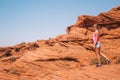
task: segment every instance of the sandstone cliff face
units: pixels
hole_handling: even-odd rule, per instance
[[[102,35],[107,34],[117,35],[113,33],[108,32],[111,30],[118,28],[120,28],[120,14],[119,16],[120,12],[120,6],[119,6],[117,7],[116,7],[107,12],[100,13],[98,16],[90,16],[86,15],[78,16],[78,20],[77,20],[76,24],[72,25],[73,26],[68,27],[66,31],[68,32],[65,32],[69,35],[70,34],[73,36],[78,36],[76,37],[83,38],[84,40],[85,36],[88,36],[90,40],[91,36],[91,32],[95,31],[94,30],[92,26],[95,24],[97,24],[101,26],[101,33]]]
[[[66,34],[58,35],[57,37],[46,40],[39,40],[32,43],[22,43],[15,46],[11,47],[0,48],[0,80],[119,80],[120,78],[119,73],[120,75],[120,65],[114,63],[120,63],[120,12],[120,6],[119,6],[109,10],[111,11],[101,13],[97,16],[90,16],[86,15],[78,16],[78,19],[74,25],[69,26],[66,30]],[[102,42],[101,52],[108,56],[111,60],[112,61],[111,65],[105,65],[100,69],[95,68],[95,65],[89,65],[91,64],[91,60],[95,58],[96,57],[94,53],[94,47],[91,38],[94,30],[92,26],[96,23],[101,26],[101,44]],[[95,74],[100,74],[98,75]]]

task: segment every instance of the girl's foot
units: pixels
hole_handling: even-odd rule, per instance
[[[102,65],[101,64],[97,64],[96,67],[101,67]]]
[[[109,60],[108,59],[107,64],[111,64],[111,61]]]

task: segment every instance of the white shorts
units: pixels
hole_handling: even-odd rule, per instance
[[[101,43],[100,45],[100,43],[96,43],[95,47],[98,48],[100,48]]]

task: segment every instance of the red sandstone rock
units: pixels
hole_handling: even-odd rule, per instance
[[[79,16],[77,21],[76,24],[69,26],[66,31],[66,34],[59,35],[55,38],[52,38],[48,40],[39,40],[35,42],[31,43],[22,43],[15,46],[11,47],[0,48],[0,80],[119,80],[120,78],[119,73],[120,75],[120,65],[115,63],[120,60],[120,10],[120,6],[119,6],[109,10],[111,11],[101,13],[97,16],[91,16],[85,15]],[[93,33],[93,27],[92,27],[95,23],[99,24],[102,28],[101,29],[101,44],[102,42],[101,52],[105,53],[110,59],[111,59],[112,63],[111,65],[104,65],[100,68],[99,69],[94,66],[96,65],[90,65],[93,58],[95,58],[94,49],[92,42],[91,37]]]

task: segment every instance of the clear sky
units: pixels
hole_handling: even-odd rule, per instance
[[[0,47],[3,46],[8,46],[15,45],[21,42],[30,42],[38,40],[47,39],[51,37],[52,38],[53,38],[59,34],[64,34],[67,27],[75,23],[77,19],[77,17],[84,14],[91,15],[97,15],[101,12],[104,12],[109,10],[112,8],[120,5],[120,0],[0,0]]]

